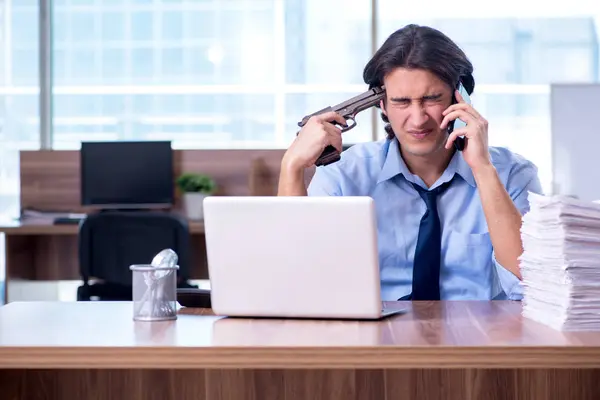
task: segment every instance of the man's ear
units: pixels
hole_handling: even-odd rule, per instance
[[[380,100],[380,108],[385,116],[387,117],[387,113],[385,109],[385,104],[384,100]]]

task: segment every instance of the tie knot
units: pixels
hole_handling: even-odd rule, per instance
[[[434,207],[436,203],[437,196],[443,192],[448,188],[452,181],[452,179],[449,181],[444,183],[432,190],[425,189],[414,183],[411,184],[417,191],[425,202],[429,209]]]

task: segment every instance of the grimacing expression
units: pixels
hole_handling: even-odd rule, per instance
[[[441,130],[440,125],[443,119],[442,112],[451,105],[453,91],[446,83],[427,70],[417,69],[398,68],[384,77],[384,83],[386,90],[386,101],[380,104],[382,110],[389,120],[393,130],[402,147],[403,151],[418,156],[426,156],[445,150],[444,146],[448,137],[446,129]]]

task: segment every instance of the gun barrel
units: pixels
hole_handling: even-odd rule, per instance
[[[376,99],[379,100],[381,96],[385,94],[385,90],[381,87],[375,87],[361,94],[351,98],[333,107],[335,109],[340,109],[352,106],[361,103],[365,102],[369,102]]]
[[[333,109],[343,115],[354,116],[359,112],[378,104],[385,96],[385,90],[381,87],[376,87],[358,96],[356,96],[333,107]]]
[[[349,117],[354,118],[357,113],[371,107],[379,103],[385,95],[385,89],[382,87],[374,87],[363,93],[347,100],[332,107],[330,106],[306,116],[298,123],[298,126],[303,127],[308,121],[310,117],[330,111],[335,111],[344,117],[348,118]]]

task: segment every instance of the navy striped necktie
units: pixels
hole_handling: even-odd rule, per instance
[[[413,183],[412,184],[426,204],[427,208],[420,222],[418,238],[414,257],[413,268],[412,293],[399,299],[400,300],[440,300],[440,275],[441,253],[441,229],[437,206],[437,197],[448,188],[452,181],[452,179],[432,190],[425,189]]]

